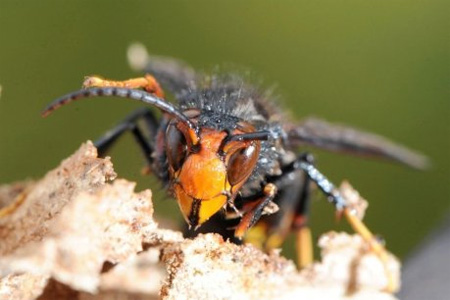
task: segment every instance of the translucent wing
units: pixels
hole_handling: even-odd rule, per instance
[[[290,126],[287,130],[289,142],[293,146],[308,145],[331,151],[342,152],[358,155],[385,159],[401,163],[408,166],[418,169],[426,169],[429,165],[429,160],[424,156],[405,147],[395,143],[381,136],[371,133],[362,131],[346,126],[338,124],[333,124],[326,121],[315,118],[308,118],[296,126]]]

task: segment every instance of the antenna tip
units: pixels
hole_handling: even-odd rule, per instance
[[[46,109],[45,107],[45,109],[41,111],[41,117],[45,117],[44,118],[51,114],[52,113],[54,109],[52,108],[47,107]]]

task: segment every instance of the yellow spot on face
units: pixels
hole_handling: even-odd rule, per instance
[[[198,208],[197,225],[200,225],[207,221],[208,219],[216,213],[226,204],[227,198],[225,195],[219,195],[209,199],[201,200]],[[194,199],[188,195],[186,193],[180,185],[176,185],[174,189],[180,208],[187,223],[191,224],[190,218],[194,216],[190,214],[194,213],[192,208]]]
[[[212,216],[220,210],[226,203],[227,199],[225,195],[220,195],[215,197],[208,200],[201,201],[201,204],[199,212],[199,219],[198,221],[199,225],[200,225],[205,222]]]

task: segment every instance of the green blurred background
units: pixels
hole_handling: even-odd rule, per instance
[[[319,167],[336,183],[347,178],[371,203],[365,220],[373,230],[384,236],[390,249],[402,258],[448,213],[450,206],[450,104],[448,84],[450,79],[448,1],[443,0],[321,1],[108,1],[16,1],[0,0],[0,83],[3,88],[0,103],[0,182],[5,183],[28,178],[38,178],[78,148],[81,142],[98,137],[137,105],[128,101],[108,100],[87,101],[68,106],[46,119],[40,118],[40,110],[54,98],[80,87],[84,75],[99,74],[112,78],[124,79],[138,75],[128,68],[125,54],[128,44],[138,41],[146,45],[152,53],[180,58],[200,69],[211,69],[217,64],[231,63],[251,69],[270,87],[275,84],[283,99],[282,105],[297,119],[311,115],[349,124],[381,134],[427,154],[432,159],[433,168],[426,172],[413,171],[397,165],[316,151]],[[111,154],[119,176],[138,181],[138,189],[147,188],[150,181],[155,191],[160,190],[155,180],[140,175],[142,159],[131,137],[126,136]],[[342,228],[335,224],[333,209],[323,200],[314,202],[312,221],[316,238],[323,231]],[[172,213],[173,218],[181,218],[175,201],[157,201],[157,212]],[[157,198],[168,198],[157,191]]]

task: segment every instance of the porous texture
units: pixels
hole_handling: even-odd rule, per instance
[[[86,144],[71,157],[63,161],[58,168],[50,172],[41,180],[35,183],[21,184],[11,184],[9,193],[13,195],[17,193],[14,200],[8,204],[14,206],[15,202],[21,203],[14,212],[0,219],[0,255],[5,255],[33,241],[40,241],[47,233],[56,216],[61,213],[62,209],[81,192],[94,192],[107,181],[116,177],[109,159],[103,159],[97,158],[97,150],[90,144]],[[2,187],[3,194],[8,194],[7,187]]]
[[[395,299],[391,294],[383,292],[387,284],[386,269],[398,278],[399,264],[392,255],[384,265],[370,250],[360,236],[341,233],[328,233],[321,238],[319,245],[322,249],[322,262],[318,262],[299,272],[293,262],[280,256],[277,251],[265,254],[251,245],[238,246],[224,241],[220,236],[212,234],[201,235],[194,239],[184,239],[180,232],[159,228],[153,217],[153,208],[150,190],[134,193],[134,184],[122,179],[110,181],[116,177],[109,159],[97,158],[97,151],[89,141],[73,155],[39,181],[18,183],[0,186],[0,299],[216,299]]]

